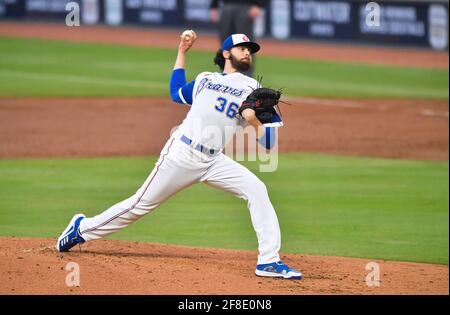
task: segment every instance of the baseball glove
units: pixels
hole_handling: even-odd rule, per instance
[[[261,88],[263,87],[255,89],[251,94],[250,93],[239,109],[239,113],[242,117],[242,113],[244,110],[249,108],[254,110],[255,114],[258,119],[262,124],[271,122],[273,117],[278,114],[277,113],[274,107],[277,105],[281,96],[281,91],[268,88]]]

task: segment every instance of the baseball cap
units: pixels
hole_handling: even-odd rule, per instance
[[[252,54],[253,54],[260,50],[260,46],[256,43],[251,41],[250,40],[245,34],[231,34],[223,43],[221,49],[224,50],[229,50],[233,47],[240,45],[241,45],[245,46],[249,48]]]

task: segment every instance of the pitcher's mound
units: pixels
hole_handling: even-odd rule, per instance
[[[6,237],[0,239],[0,294],[155,294],[159,295],[172,294],[190,295],[194,294],[253,295],[344,294],[449,294],[449,277],[448,266],[427,264],[379,261],[375,260],[289,254],[282,254],[282,259],[289,265],[302,271],[304,280],[292,280],[261,278],[254,275],[257,251],[246,251],[200,248],[135,242],[104,240],[91,242],[75,247],[69,253],[58,253],[54,248],[55,239],[43,239]],[[365,268],[369,262],[379,263],[380,281],[368,275],[370,271]],[[368,287],[366,279],[370,280],[374,286]],[[79,279],[79,286],[67,286],[76,284]]]

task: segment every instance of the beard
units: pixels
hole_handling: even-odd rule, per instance
[[[244,72],[250,69],[251,63],[251,61],[250,56],[248,60],[248,61],[239,60],[232,55],[230,57],[231,66],[240,72]]]

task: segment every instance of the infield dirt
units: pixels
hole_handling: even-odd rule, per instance
[[[299,281],[280,279],[258,278],[254,273],[257,251],[244,251],[190,247],[134,242],[103,240],[83,244],[81,252],[76,246],[70,253],[58,253],[54,248],[55,239],[18,238],[0,238],[0,294],[178,294],[187,295],[210,294],[239,295],[287,295],[310,294],[449,294],[448,283],[449,279],[448,266],[339,257],[328,257],[290,254],[281,254],[285,262],[302,270],[305,278]],[[380,267],[380,286],[367,287],[366,278],[369,272],[365,269],[368,262],[377,262]],[[79,264],[80,276],[80,287],[68,287],[65,280],[70,271],[66,270],[66,266],[70,261]]]
[[[181,123],[189,108],[175,104],[168,99],[161,98],[0,98],[0,158],[46,157],[119,156],[154,154],[158,155],[173,128]],[[279,152],[320,152],[334,154],[432,160],[449,160],[449,129],[448,106],[446,101],[426,100],[338,100],[305,98],[289,100],[293,105],[281,105],[286,126],[279,130]]]

